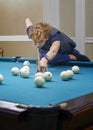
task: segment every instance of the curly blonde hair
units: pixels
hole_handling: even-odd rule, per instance
[[[46,23],[41,22],[39,23],[38,23],[34,25],[32,25],[29,29],[28,34],[29,38],[30,38],[35,42],[39,42],[39,41],[44,39],[45,37],[47,39],[50,33],[52,28],[51,27],[50,25]]]

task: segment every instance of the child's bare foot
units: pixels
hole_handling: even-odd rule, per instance
[[[76,56],[72,55],[69,55],[70,59],[73,60],[77,60]]]

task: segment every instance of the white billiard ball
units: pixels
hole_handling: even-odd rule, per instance
[[[1,84],[4,78],[2,74],[0,74],[0,84]]]
[[[76,65],[72,67],[72,71],[75,73],[79,73],[80,70],[79,66]]]
[[[43,76],[46,82],[47,81],[51,81],[53,76],[51,72],[47,71],[45,72],[44,72]]]
[[[42,77],[43,77],[43,73],[41,72],[37,72],[35,75],[35,77],[41,76]]]
[[[68,70],[66,71],[68,74],[68,78],[71,79],[72,79],[74,74],[72,70]]]
[[[60,74],[60,76],[61,80],[65,80],[63,81],[69,80],[69,76],[67,72],[66,71],[62,71]]]
[[[20,76],[24,78],[28,78],[30,75],[30,74],[29,70],[28,70],[24,68],[20,69]]]
[[[25,66],[30,66],[30,62],[28,61],[24,61],[23,64]]]
[[[26,66],[21,67],[24,68],[30,71],[30,67],[26,65]]]
[[[12,67],[11,71],[12,75],[17,76],[19,73],[19,68],[17,67]]]
[[[34,82],[37,87],[43,87],[44,83],[45,83],[45,79],[41,76],[37,76],[36,78],[35,76]]]

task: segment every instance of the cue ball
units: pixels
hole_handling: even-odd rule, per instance
[[[68,70],[66,71],[68,74],[68,78],[71,79],[72,79],[74,74],[72,70]]]
[[[19,68],[17,67],[13,67],[11,70],[12,75],[17,76],[19,73]]]
[[[25,66],[30,66],[30,62],[28,61],[24,61],[23,64]]]
[[[30,74],[29,70],[28,70],[24,68],[20,69],[20,76],[24,78],[28,78],[30,75]]]
[[[3,79],[4,78],[2,74],[0,74],[0,85],[2,83]]]
[[[47,81],[51,81],[53,76],[51,72],[47,71],[48,72],[44,72],[43,76],[46,82]]]
[[[43,87],[44,83],[45,83],[45,79],[41,76],[37,76],[36,78],[35,76],[34,82],[37,87]]]
[[[60,77],[62,81],[63,79],[65,81],[69,79],[69,75],[68,75],[67,71],[63,71],[60,73]]]
[[[73,73],[79,73],[80,70],[78,66],[73,66],[72,69]]]

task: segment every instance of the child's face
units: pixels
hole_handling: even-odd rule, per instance
[[[41,48],[45,43],[47,39],[44,35],[43,33],[38,37],[35,38],[37,39],[33,39],[34,43],[37,48]]]
[[[37,42],[34,42],[34,44],[37,48],[41,48],[45,43],[47,39],[43,39]]]

